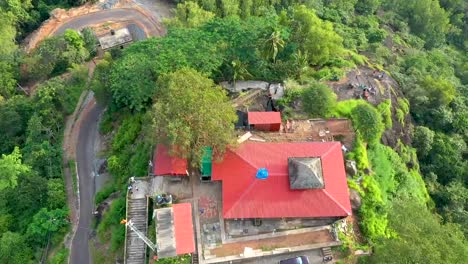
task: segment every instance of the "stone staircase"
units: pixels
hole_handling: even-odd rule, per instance
[[[136,233],[127,227],[126,237],[125,260],[125,264],[144,264],[146,257],[146,249],[147,247],[143,240],[138,237]],[[147,218],[148,220],[147,211],[147,198],[142,198],[138,199],[128,199],[127,216],[127,220],[132,222],[137,229],[144,234],[147,235]]]

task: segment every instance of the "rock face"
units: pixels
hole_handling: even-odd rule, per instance
[[[351,203],[352,209],[355,210],[359,209],[362,203],[361,201],[361,197],[357,191],[353,189],[350,189],[350,195],[349,195]]]
[[[270,83],[262,81],[255,81],[251,80],[253,81],[237,81],[235,84],[227,82],[221,82],[220,85],[231,92],[244,92],[253,89],[259,89],[267,91],[269,91],[270,95],[273,100],[277,100],[284,96],[284,87],[285,86],[280,83]]]
[[[350,176],[354,176],[356,175],[358,171],[357,169],[356,162],[353,160],[346,160],[345,168],[348,175]]]

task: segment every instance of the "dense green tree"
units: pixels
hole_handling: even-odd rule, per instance
[[[130,54],[118,61],[112,69],[110,90],[112,91],[112,97],[117,106],[126,106],[133,110],[140,111],[150,102],[155,90],[155,75],[151,69],[150,62],[145,54]]]
[[[16,88],[15,71],[12,64],[8,63],[5,59],[4,61],[0,61],[0,76],[2,76],[2,78],[0,78],[0,96],[7,99],[11,97],[15,94]]]
[[[24,177],[20,177],[18,181],[18,186],[13,190],[8,190],[6,194],[9,207],[9,213],[15,217],[15,224],[13,227],[15,231],[17,230],[23,232],[29,224],[33,215],[41,208],[47,206],[47,180],[32,173]]]
[[[358,104],[351,112],[351,116],[353,123],[354,128],[359,131],[365,141],[369,143],[374,143],[380,140],[384,127],[381,116],[376,109],[372,105],[368,104]]]
[[[213,81],[192,69],[183,69],[164,76],[157,82],[159,87],[156,102],[153,107],[154,121],[154,127],[159,138],[175,148],[175,155],[191,158],[192,163],[197,164],[201,159],[203,147],[208,146],[213,147],[215,153],[219,155],[224,152],[227,145],[232,143],[234,130],[233,124],[236,120],[235,111],[221,87],[214,85]]]
[[[97,48],[98,40],[96,36],[91,28],[85,27],[87,28],[82,29],[81,32],[84,44],[84,46],[88,51],[90,53],[90,57],[93,57],[97,55]]]
[[[440,219],[429,211],[424,206],[408,201],[403,201],[395,204],[392,209],[389,218],[391,227],[398,233],[398,237],[383,239],[382,243],[377,244],[372,256],[369,260],[370,263],[435,263],[461,263],[468,259],[468,246],[461,231],[458,226],[449,223],[445,224],[441,224]]]
[[[83,46],[83,41],[76,31],[68,31],[68,40],[65,39],[65,36],[56,36],[48,38],[41,42],[36,49],[34,49],[30,55],[25,59],[26,77],[29,78],[43,79],[52,75],[57,75],[64,72],[75,63],[80,63],[89,57],[89,53]]]
[[[187,1],[189,2],[179,3],[175,11],[175,17],[165,22],[169,26],[182,27],[186,27],[188,28],[193,27],[197,27],[202,25],[213,18],[215,14],[211,12],[203,10],[196,2]]]
[[[330,113],[335,109],[337,96],[333,92],[327,85],[319,83],[312,83],[309,87],[305,88],[302,92],[301,98],[303,110],[307,113],[312,117],[328,117]]]
[[[68,43],[69,44],[79,50],[79,49],[83,48],[85,43],[84,42],[83,38],[77,31],[70,29],[66,29],[63,36],[64,38]]]
[[[292,39],[299,47],[303,52],[307,52],[309,56],[309,63],[312,65],[322,65],[326,64],[331,60],[342,55],[344,51],[343,44],[343,40],[333,29],[332,23],[320,19],[313,10],[309,9],[302,5],[294,8],[291,24],[292,32]]]
[[[445,185],[454,180],[466,180],[463,176],[468,168],[468,162],[462,157],[466,150],[466,143],[459,138],[449,136],[442,133],[436,133],[433,140],[432,148],[427,157],[423,160],[422,169],[425,174],[431,171],[436,172],[438,182]]]
[[[262,49],[262,53],[263,57],[267,60],[271,60],[275,63],[279,51],[283,49],[285,45],[285,41],[283,40],[283,36],[281,36],[281,32],[277,31],[273,31],[269,37],[264,41]]]
[[[414,131],[413,140],[413,144],[416,148],[417,150],[418,156],[422,158],[428,155],[428,154],[432,148],[435,133],[429,128],[422,126],[416,126]]]
[[[28,239],[34,244],[43,245],[47,244],[48,237],[51,233],[56,232],[67,225],[68,223],[67,219],[68,213],[66,210],[61,209],[57,209],[49,211],[45,208],[41,208],[33,217],[32,221],[28,227],[27,232]]]
[[[21,160],[22,156],[18,147],[15,147],[12,153],[8,155],[2,154],[0,161],[0,171],[2,172],[0,176],[0,190],[7,188],[13,187],[13,188],[17,186],[18,182],[18,177],[22,174],[29,172],[30,168],[26,165],[23,164]]]
[[[32,251],[29,247],[24,238],[24,237],[17,233],[7,232],[2,235],[0,242],[0,263],[19,264],[23,264],[34,263],[31,261],[32,255]]]
[[[356,11],[362,14],[366,14],[368,15],[370,14],[374,14],[380,6],[382,0],[358,0],[356,4]]]

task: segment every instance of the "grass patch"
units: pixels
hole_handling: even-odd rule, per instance
[[[69,160],[68,163],[69,168],[72,178],[72,185],[73,191],[76,195],[78,191],[77,178],[76,165],[76,161],[74,160]]]
[[[68,263],[69,249],[65,248],[62,245],[62,248],[46,263],[53,264],[63,264]]]
[[[107,185],[98,192],[95,196],[95,204],[98,205],[101,203],[110,196],[113,192],[117,191],[116,184],[114,183],[112,183]]]

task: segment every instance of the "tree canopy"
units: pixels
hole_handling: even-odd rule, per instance
[[[228,99],[224,90],[220,87],[215,85],[213,81],[192,69],[185,68],[162,76],[158,82],[158,91],[156,95],[156,101],[152,109],[154,117],[154,127],[158,134],[160,140],[174,147],[174,154],[183,157],[189,158],[196,164],[201,161],[203,147],[207,146],[211,146],[216,154],[222,154],[225,150],[227,145],[232,144],[234,137],[234,123],[237,118],[235,111]]]

